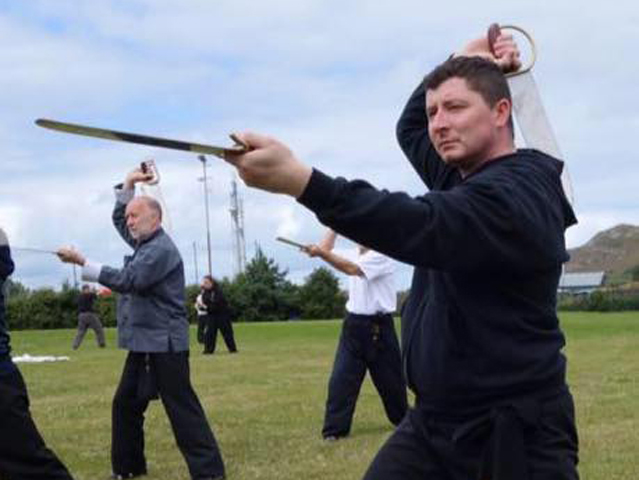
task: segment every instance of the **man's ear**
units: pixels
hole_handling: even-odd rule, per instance
[[[496,102],[493,108],[494,115],[495,121],[497,126],[502,127],[507,126],[512,113],[512,102],[506,98],[502,98]]]

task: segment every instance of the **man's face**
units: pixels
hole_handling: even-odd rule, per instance
[[[491,151],[494,146],[497,132],[496,127],[497,116],[495,110],[491,108],[479,94],[468,87],[465,79],[454,77],[443,82],[435,89],[429,89],[426,93],[426,110],[428,121],[429,136],[437,152],[446,163],[459,168],[462,173],[472,171],[484,161],[490,158]]]
[[[160,225],[160,220],[156,211],[151,208],[144,200],[138,199],[133,199],[128,203],[125,213],[127,226],[132,237],[136,240],[142,240],[148,237],[158,229]]]
[[[205,277],[202,281],[201,285],[203,289],[209,290],[213,288],[213,284],[210,279],[206,278]]]

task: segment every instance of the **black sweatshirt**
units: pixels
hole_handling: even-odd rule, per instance
[[[207,313],[214,316],[228,316],[230,312],[228,304],[221,287],[217,283],[209,290],[203,288],[202,295],[202,300],[207,309]]]
[[[428,137],[424,93],[421,85],[408,102],[397,127],[399,143],[430,192],[414,199],[406,194],[380,191],[363,181],[329,177],[315,169],[299,202],[315,212],[321,222],[354,241],[416,267],[409,297],[402,316],[402,346],[408,385],[416,393],[418,405],[433,411],[461,415],[485,409],[507,398],[557,389],[565,385],[565,359],[561,352],[565,342],[556,317],[556,291],[562,265],[568,259],[563,230],[577,221],[562,189],[560,175],[563,163],[535,150],[521,150],[490,162],[463,180],[457,171],[447,166],[436,153]]]

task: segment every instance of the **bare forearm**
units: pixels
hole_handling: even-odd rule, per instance
[[[342,257],[337,255],[330,251],[322,251],[320,257],[326,262],[336,269],[348,275],[353,276],[361,276],[364,274],[361,270],[358,265]]]
[[[320,248],[325,251],[331,252],[334,248],[335,243],[337,235],[332,229],[328,229],[323,239],[319,244]]]

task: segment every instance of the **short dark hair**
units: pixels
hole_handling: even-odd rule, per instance
[[[501,70],[493,61],[477,56],[460,56],[451,58],[439,65],[425,77],[424,82],[425,91],[436,89],[444,82],[452,78],[461,78],[465,80],[469,88],[479,94],[490,107],[494,107],[497,102],[505,98],[512,104],[511,93],[506,78]],[[512,116],[512,111],[509,121],[510,129],[514,132]]]

